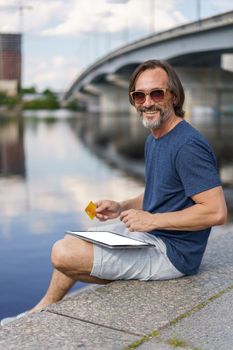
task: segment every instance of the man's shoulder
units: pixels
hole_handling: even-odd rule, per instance
[[[179,131],[180,131],[180,134],[185,135],[188,137],[190,137],[194,136],[198,138],[204,138],[204,136],[193,126],[187,121],[185,120],[183,120],[180,124],[181,127]]]
[[[208,147],[210,147],[210,145],[206,138],[194,127],[191,124],[184,120],[181,124],[181,127],[178,134],[176,138],[176,143],[178,148],[182,147],[186,144],[191,144],[189,143],[196,144],[204,144]]]
[[[188,146],[193,145],[193,147],[198,146],[196,145],[201,145],[205,148],[211,149],[210,145],[206,138],[194,127],[190,123],[183,119],[172,131],[157,140],[154,137],[152,133],[148,135],[146,140],[145,147],[146,151],[151,149],[154,145],[161,144],[162,148],[165,148],[167,153],[171,152],[174,154],[187,145]]]

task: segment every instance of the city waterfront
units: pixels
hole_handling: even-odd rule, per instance
[[[67,229],[83,229],[99,223],[90,220],[84,212],[84,208],[89,201],[104,198],[120,200],[140,194],[143,189],[143,145],[148,131],[141,126],[141,121],[134,115],[129,116],[123,115],[90,115],[58,111],[58,113],[48,112],[27,112],[22,118],[2,118],[0,122],[0,208],[0,255],[1,259],[0,270],[0,318],[18,313],[33,306],[43,294],[46,289],[52,270],[50,263],[50,251],[54,242],[62,237]],[[201,124],[196,121],[195,125],[207,138],[214,148],[220,169],[220,173],[228,199],[229,208],[232,208],[233,172],[233,147],[232,143],[233,125],[231,116],[224,115],[214,121],[208,120]],[[229,221],[233,217],[230,210]],[[83,285],[78,283],[76,289]]]

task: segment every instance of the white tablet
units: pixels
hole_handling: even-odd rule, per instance
[[[118,233],[111,232],[107,231],[66,231],[66,234],[69,234],[90,242],[101,245],[106,246],[110,248],[138,248],[151,247],[155,247],[155,244],[148,243],[142,240],[137,239],[133,237],[133,232],[132,235],[132,239],[131,237],[127,237]]]

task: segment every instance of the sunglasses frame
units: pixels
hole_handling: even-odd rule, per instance
[[[131,92],[130,91],[130,96],[134,104],[143,104],[145,102],[147,94],[148,95],[149,95],[151,99],[155,102],[160,102],[164,100],[166,92],[170,90],[167,88],[154,88],[146,92],[142,90],[135,90]],[[151,93],[154,91],[163,91],[164,94],[163,99],[159,100],[156,100],[152,98]],[[139,103],[135,102],[134,97],[133,99],[133,94],[139,92],[144,94],[144,98],[143,102]]]

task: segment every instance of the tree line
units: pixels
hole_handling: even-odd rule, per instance
[[[30,87],[28,88],[21,88],[19,92],[16,96],[9,96],[4,92],[0,90],[0,107],[2,106],[6,108],[11,110],[17,108],[25,110],[29,109],[32,110],[44,109],[49,110],[54,110],[64,108],[76,111],[81,110],[81,108],[77,101],[72,101],[66,104],[65,106],[61,104],[58,94],[49,89],[45,89],[42,93],[38,93],[35,87]],[[27,95],[31,98],[26,98]]]

